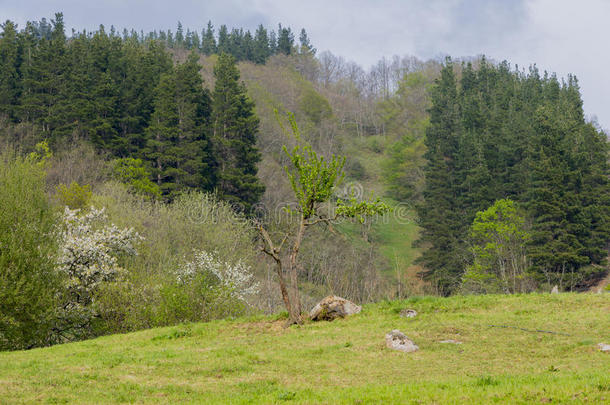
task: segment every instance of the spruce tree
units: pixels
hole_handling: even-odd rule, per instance
[[[280,23],[278,27],[277,48],[277,52],[282,53],[289,56],[292,52],[294,44],[294,35],[289,27],[283,27]]]
[[[216,40],[214,34],[214,29],[211,21],[208,21],[207,28],[204,34],[202,31],[202,42],[201,49],[204,54],[208,56],[212,54],[217,53],[217,49]]]
[[[214,184],[214,167],[209,150],[209,133],[210,99],[208,91],[204,89],[199,71],[198,56],[192,52],[186,62],[173,68],[169,73],[163,74],[155,91],[154,111],[151,118],[151,124],[147,130],[148,139],[144,154],[153,168],[152,177],[167,198],[172,199],[179,193],[186,189],[211,190]]]
[[[306,54],[315,55],[316,51],[316,50],[312,45],[307,34],[305,29],[303,27],[302,29],[299,38],[300,46],[300,50],[299,50],[301,54]]]
[[[257,177],[257,164],[261,159],[256,143],[259,121],[254,112],[254,104],[248,97],[244,84],[239,82],[240,76],[234,57],[223,52],[214,68],[214,75],[216,80],[213,95],[212,114],[213,136],[216,158],[219,163],[218,170],[218,190],[221,197],[235,204],[237,208],[249,214],[254,206],[259,201],[264,190],[264,186]]]
[[[252,61],[258,64],[264,64],[269,56],[270,55],[269,42],[267,31],[261,23],[258,27],[255,33],[252,54]]]
[[[63,14],[57,12],[49,39],[43,37],[33,52],[30,62],[23,72],[23,89],[20,102],[20,119],[36,123],[40,125],[44,134],[52,141],[57,141],[51,135],[54,128],[55,118],[50,112],[56,101],[56,97],[62,89],[65,83],[65,76],[66,68],[65,64],[66,38],[64,30]]]
[[[3,32],[0,36],[0,114],[5,115],[9,118],[13,116],[19,93],[18,56],[18,43],[16,25],[12,22],[8,20],[0,26]]]
[[[217,53],[219,54],[224,53],[230,53],[230,48],[229,33],[227,28],[226,25],[221,25],[219,30],[218,37]]]
[[[424,169],[426,180],[426,186],[423,193],[425,201],[417,208],[422,230],[418,243],[422,247],[426,248],[418,260],[424,267],[424,277],[434,283],[441,294],[448,294],[457,286],[464,268],[463,255],[458,254],[462,249],[462,219],[457,202],[459,182],[457,177],[456,168],[459,139],[459,122],[457,85],[452,63],[448,59],[431,94],[432,106],[430,110],[430,124],[426,132],[426,145],[428,149],[425,156],[428,161]]]

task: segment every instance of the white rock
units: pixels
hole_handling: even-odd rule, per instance
[[[393,330],[385,335],[386,345],[389,348],[405,352],[413,352],[419,350],[419,347],[412,341],[408,337],[398,330]]]
[[[599,350],[603,352],[610,352],[610,344],[599,343],[598,346]]]
[[[459,345],[463,343],[460,341],[455,340],[451,339],[447,339],[449,340],[443,340],[438,343],[449,344],[454,344]]]

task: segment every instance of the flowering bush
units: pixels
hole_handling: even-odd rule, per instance
[[[59,233],[60,239],[60,252],[58,260],[58,270],[66,276],[66,285],[61,317],[68,326],[58,329],[82,329],[88,327],[91,320],[96,314],[94,305],[95,293],[101,284],[115,279],[122,270],[118,263],[117,258],[122,255],[136,255],[135,244],[143,238],[133,229],[120,229],[114,225],[102,225],[108,220],[103,209],[91,208],[86,214],[77,209],[73,210],[66,207]]]
[[[195,254],[194,260],[188,262],[179,268],[176,274],[178,282],[183,283],[187,283],[191,281],[196,277],[202,275],[212,275],[217,278],[221,286],[227,289],[230,296],[245,301],[246,296],[258,293],[258,283],[254,281],[254,277],[249,266],[240,260],[233,264],[219,260],[216,255],[205,251],[201,251]]]

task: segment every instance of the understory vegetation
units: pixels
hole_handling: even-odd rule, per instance
[[[384,58],[368,70],[327,52],[318,53],[303,29],[297,41],[291,29],[280,25],[276,31],[260,26],[255,33],[209,24],[201,31],[182,28],[147,33],[101,28],[66,35],[62,13],[52,19],[30,22],[21,28],[6,20],[0,35],[0,350],[28,349],[115,333],[288,310],[291,323],[304,323],[302,312],[330,293],[362,304],[417,295],[506,294],[548,291],[556,285],[559,291],[587,291],[608,276],[607,260],[610,237],[610,196],[607,135],[595,122],[585,119],[577,78],[570,76],[564,80],[532,67],[527,71],[480,57],[423,61],[413,57]]]

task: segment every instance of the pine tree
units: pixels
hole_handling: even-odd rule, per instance
[[[426,186],[423,193],[425,201],[417,208],[422,230],[418,245],[427,248],[418,260],[424,267],[424,277],[436,284],[440,293],[445,294],[450,293],[458,284],[464,268],[464,257],[459,252],[464,252],[462,248],[463,241],[461,237],[464,231],[461,225],[463,221],[457,204],[459,181],[457,177],[456,169],[459,140],[459,121],[457,85],[452,62],[448,59],[442,70],[441,75],[431,93],[432,106],[430,110],[430,125],[426,132],[426,145],[428,149],[425,156],[428,161],[424,169],[426,180]]]
[[[252,53],[252,61],[258,64],[264,64],[269,56],[270,55],[269,42],[267,31],[261,23],[257,29],[255,33],[253,48]]]
[[[237,205],[239,209],[247,213],[251,213],[252,208],[259,200],[264,190],[264,186],[257,177],[257,164],[261,158],[260,153],[256,147],[256,137],[258,130],[259,121],[254,112],[254,104],[248,97],[244,84],[239,82],[240,76],[233,56],[222,53],[214,67],[214,73],[216,80],[213,96],[212,121],[214,134],[215,156],[219,163],[218,174],[218,191],[223,198]]]
[[[151,118],[151,124],[147,130],[148,140],[144,155],[153,168],[152,175],[166,197],[172,199],[183,190],[188,189],[211,190],[214,182],[214,166],[209,153],[208,135],[210,108],[209,93],[205,90],[199,73],[198,54],[192,53],[184,64],[177,66],[168,73],[162,75],[155,92],[154,111]]]
[[[224,53],[230,53],[229,33],[227,28],[226,25],[221,25],[219,30],[218,37],[217,53],[219,54]]]
[[[12,119],[14,111],[18,98],[19,92],[18,57],[18,43],[16,25],[12,22],[8,20],[0,26],[3,32],[0,36],[0,115],[5,115]]]
[[[304,28],[302,28],[299,38],[300,44],[300,53],[302,54],[315,55],[316,51],[317,51],[312,45]]]
[[[175,37],[175,43],[177,47],[184,47],[185,38],[184,35],[183,27],[181,23],[182,22],[178,22],[177,29]]]
[[[208,21],[207,28],[204,34],[202,31],[202,44],[201,49],[204,54],[208,56],[212,54],[217,53],[217,49],[216,40],[214,34],[214,29],[211,21]]]
[[[49,39],[42,38],[39,43],[37,49],[33,50],[31,61],[25,68],[23,74],[23,89],[20,102],[20,119],[40,124],[46,136],[51,136],[55,119],[51,114],[51,110],[56,101],[55,97],[58,95],[65,83],[65,74],[66,68],[65,63],[66,37],[64,31],[63,14],[57,13],[53,22],[53,28]],[[52,136],[50,141],[57,141]]]
[[[286,55],[290,55],[292,53],[294,44],[294,35],[289,27],[284,28],[280,23],[278,27],[277,50],[278,53],[282,53]]]

